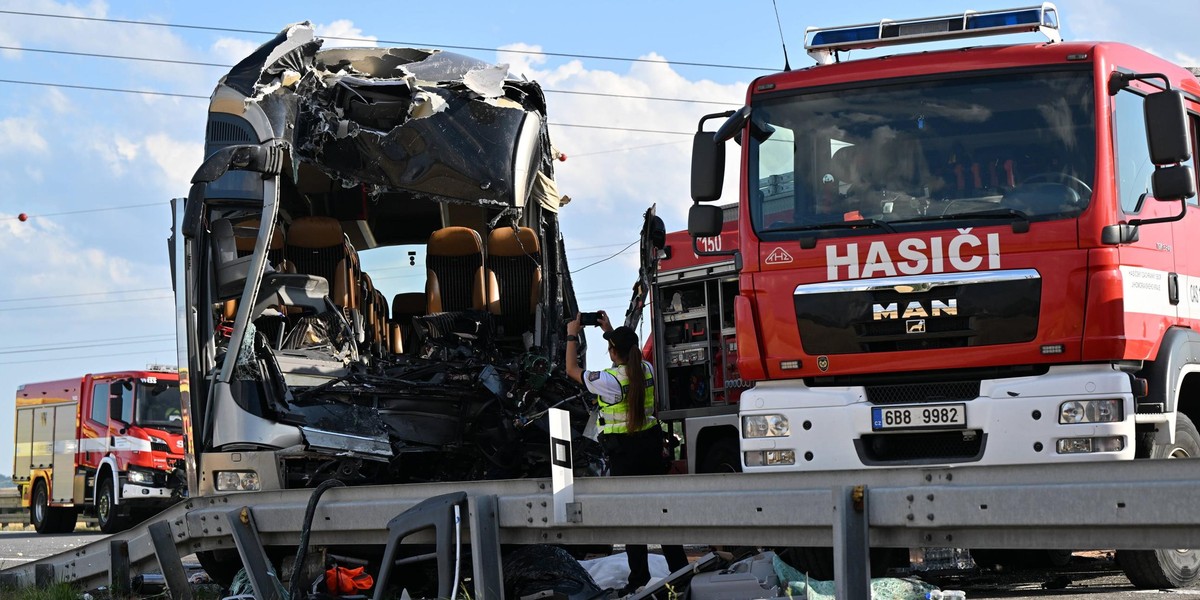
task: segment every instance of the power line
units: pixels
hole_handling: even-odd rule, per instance
[[[635,240],[619,251],[605,258],[587,265],[578,269],[572,270],[571,273],[574,274],[598,264],[602,263],[622,254],[624,251],[640,241],[641,240]]]
[[[234,65],[226,64],[159,58],[144,57],[73,51],[12,46],[0,46],[0,50],[4,50],[61,55],[122,60],[139,61],[147,62],[223,68],[229,68]]]
[[[133,56],[34,48],[0,45],[0,50],[8,50],[96,58],[137,61],[195,66],[230,68],[235,65],[227,64]],[[591,96],[609,98],[643,100],[717,105],[722,106],[740,106],[739,102],[727,102],[697,99],[651,96],[570,90],[562,90],[542,88],[545,93],[557,94]]]
[[[105,342],[122,342],[134,340],[145,340],[152,338],[174,337],[174,333],[170,334],[154,334],[113,338],[82,340],[71,342],[58,342],[42,344],[36,344],[28,346],[18,346],[0,347],[0,351],[5,351],[21,349],[39,349],[44,347],[57,346],[61,346],[64,344],[87,344]]]
[[[504,49],[459,45],[437,44],[368,38],[340,36],[319,36],[325,39],[374,43],[423,48],[446,48],[450,49],[552,56],[558,57],[615,61],[637,63],[664,64],[698,67],[775,72],[778,69],[770,68],[710,63],[660,60],[599,55],[591,55],[530,50]],[[277,35],[279,31],[270,31],[184,24],[163,23],[147,21],[32,12],[28,11],[0,10],[0,14],[5,14],[120,24],[219,32],[271,36]]]
[[[156,203],[129,205],[110,207],[83,209],[72,211],[66,211],[53,213],[33,214],[25,214],[25,220],[44,217],[80,214],[137,208],[152,207],[166,207],[168,204],[161,202]],[[0,218],[0,220],[21,220],[20,215]]]
[[[104,304],[140,302],[155,300],[173,299],[173,296],[168,296],[160,296],[112,300],[75,303],[68,303],[39,306],[0,308],[0,312],[8,312],[32,310],[39,310],[83,306],[91,306]]]
[[[680,140],[678,141],[666,142],[629,147],[605,150],[582,153],[574,153],[570,154],[570,158],[577,158],[611,153],[626,152],[634,150],[641,149],[686,143],[687,140]]]
[[[170,336],[157,336],[153,339],[121,342],[109,341],[93,344],[81,344],[54,348],[32,349],[24,349],[8,351],[0,351],[0,355],[11,354],[23,354],[43,352],[55,352],[65,350],[70,350],[88,348],[138,344],[143,344],[152,341],[167,341],[174,338],[174,334]]]
[[[209,100],[208,96],[162,92],[147,90],[135,90],[97,86],[89,86],[44,82],[24,81],[5,79],[0,79],[0,83],[54,87],[110,92],[165,96]],[[603,126],[572,124],[549,122],[550,126],[631,132],[636,133],[644,133],[692,136],[694,132],[687,132],[656,130],[637,128],[627,128],[611,126]]]
[[[27,85],[98,91],[140,94],[160,96],[175,97],[207,100],[210,96],[204,96],[200,95],[165,92],[149,90],[136,90],[96,86],[75,85],[71,84],[0,79],[0,83]]]
[[[60,362],[76,360],[129,356],[145,356],[151,354],[158,354],[170,352],[175,352],[176,348],[162,349],[150,350],[139,352],[114,354],[110,353],[95,355],[47,358],[27,361],[20,361],[0,362],[0,365],[13,365],[52,362]]]
[[[20,302],[38,300],[65,298],[76,298],[86,296],[91,296],[115,294],[132,293],[152,291],[159,292],[167,292],[172,290],[165,288],[143,288],[132,290],[118,290],[98,292],[78,293],[32,297],[0,299],[0,302]]]

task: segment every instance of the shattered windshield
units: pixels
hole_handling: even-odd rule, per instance
[[[1076,216],[1088,206],[1092,191],[1095,155],[1094,96],[1089,70],[996,74],[920,82],[905,81],[858,88],[773,96],[753,106],[750,149],[751,181],[758,183],[749,193],[754,228],[761,234],[847,229],[866,223],[890,231],[891,224],[995,216],[1035,220]]]
[[[182,430],[181,404],[178,381],[159,381],[155,383],[139,382],[137,391],[136,418],[135,423],[140,426],[171,430]]]

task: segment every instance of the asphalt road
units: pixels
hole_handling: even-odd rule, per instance
[[[1185,590],[1135,590],[1108,555],[1094,554],[1086,556],[1077,554],[1067,566],[1048,570],[1027,569],[991,571],[969,578],[945,578],[935,582],[944,589],[960,589],[966,592],[967,598],[1085,600],[1148,600],[1160,598],[1169,600],[1200,599],[1200,588]],[[0,568],[5,568],[73,549],[78,546],[103,538],[103,534],[91,532],[53,535],[39,535],[31,531],[0,531]]]

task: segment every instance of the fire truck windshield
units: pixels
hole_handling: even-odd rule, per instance
[[[182,430],[181,403],[178,383],[174,381],[160,381],[156,383],[138,382],[136,396],[136,424],[141,426],[171,430]]]
[[[1095,102],[1090,70],[1044,72],[1025,71],[949,77],[937,80],[891,81],[861,87],[798,93],[786,91],[763,97],[753,105],[750,141],[750,210],[756,232],[768,238],[793,237],[807,230],[821,230],[823,235],[880,230],[856,226],[863,223],[916,223],[951,219],[996,218],[999,214],[1033,221],[1076,216],[1091,200],[1095,159]]]

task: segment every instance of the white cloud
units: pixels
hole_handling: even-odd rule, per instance
[[[141,25],[126,23],[113,23],[65,18],[49,18],[19,15],[6,15],[0,22],[0,40],[8,40],[10,45],[82,52],[147,56],[163,59],[184,60],[195,59],[195,51],[169,29],[152,25]],[[143,81],[148,77],[184,85],[195,83],[196,67],[139,61],[120,61],[112,72],[125,72]],[[26,11],[74,17],[109,18],[109,7],[106,2],[96,1],[84,5],[45,0],[21,3],[21,9]]]
[[[45,93],[46,96],[44,105],[49,108],[52,112],[59,114],[65,114],[74,110],[74,106],[70,99],[60,90],[56,88],[48,88]]]
[[[221,38],[212,44],[210,50],[214,58],[220,61],[235,64],[253,52],[261,44],[248,40],[233,38]]]
[[[45,138],[41,135],[39,123],[32,119],[19,117],[11,117],[0,121],[0,154],[26,154],[30,152],[39,153],[44,153],[48,151],[49,147]]]
[[[377,46],[378,37],[365,35],[362,30],[351,21],[346,19],[340,19],[327,24],[316,24],[313,29],[318,37],[326,38],[322,47],[373,47]],[[348,39],[329,39],[331,38],[350,38]]]
[[[90,155],[104,163],[107,168],[107,173],[113,177],[120,177],[124,175],[128,166],[137,159],[140,148],[140,144],[120,135],[102,135],[93,136],[90,145]]]
[[[102,249],[82,246],[72,233],[59,225],[53,217],[36,217],[36,211],[30,210],[34,217],[23,223],[10,214],[0,214],[0,254],[7,257],[1,273],[12,290],[21,290],[20,297],[36,297],[46,293],[60,293],[66,287],[78,290],[97,291],[128,289],[139,281],[138,273],[143,271],[128,260]],[[39,247],[39,252],[26,252],[26,248]],[[64,286],[64,282],[71,282],[70,286]]]
[[[1189,67],[1200,67],[1200,56],[1181,52],[1176,52],[1173,57],[1173,61],[1182,66]]]
[[[536,80],[546,89],[553,144],[568,156],[568,161],[555,166],[560,189],[578,203],[564,208],[564,221],[571,222],[573,213],[601,216],[602,227],[590,227],[582,236],[619,236],[624,240],[628,231],[638,231],[642,211],[655,201],[670,230],[684,227],[689,200],[690,136],[700,116],[723,109],[720,105],[683,103],[649,98],[691,99],[730,103],[730,108],[738,105],[746,87],[744,83],[723,85],[708,81],[689,81],[678,73],[663,56],[651,53],[640,58],[650,62],[634,62],[626,73],[588,69],[578,59],[548,67],[545,55],[510,52],[514,50],[540,51],[538,46],[511,43],[498,52],[497,62],[510,62],[510,72]],[[731,202],[735,197],[736,171],[727,170]]]
[[[171,190],[187,190],[191,177],[203,158],[203,143],[178,141],[162,133],[156,133],[144,138],[143,145],[147,153],[161,170],[164,176],[167,188]]]
[[[509,64],[509,70],[510,74],[527,76],[535,71],[535,67],[546,64],[547,58],[542,52],[541,46],[520,43],[503,45],[497,52],[498,62],[502,64]]]

